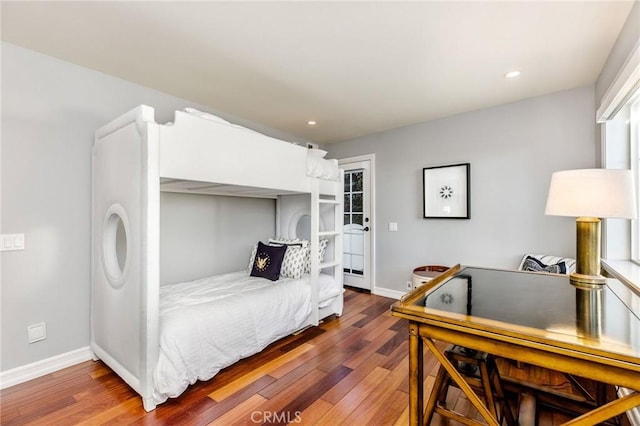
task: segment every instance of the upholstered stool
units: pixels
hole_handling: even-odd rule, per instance
[[[505,420],[507,425],[514,426],[518,424],[509,404],[505,398],[498,369],[493,356],[484,352],[473,351],[459,346],[452,346],[445,350],[445,355],[462,375],[470,386],[479,396],[484,398],[489,411],[502,425]],[[434,384],[440,384],[438,389],[432,390],[437,393],[437,402],[434,411],[445,417],[460,421],[460,415],[446,408],[446,400],[449,387],[456,384],[449,375],[445,368],[441,366]],[[425,419],[431,420],[432,412],[425,415]]]

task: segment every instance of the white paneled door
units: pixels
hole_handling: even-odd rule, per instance
[[[350,286],[370,290],[372,289],[371,258],[372,249],[371,248],[373,223],[371,215],[371,160],[350,161],[346,159],[340,161],[340,166],[344,171],[345,175],[344,184],[344,248],[343,252],[344,284]]]

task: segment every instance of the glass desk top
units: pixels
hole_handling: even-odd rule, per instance
[[[422,308],[423,313],[440,318],[451,318],[462,323],[484,324],[495,329],[515,330],[519,333],[541,336],[545,339],[574,343],[640,359],[640,297],[615,279],[608,279],[606,285],[599,288],[579,288],[571,284],[568,276],[470,267],[463,267],[456,274],[435,285],[411,304],[416,308]]]

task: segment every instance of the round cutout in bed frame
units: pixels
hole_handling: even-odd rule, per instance
[[[298,238],[308,240],[310,240],[311,222],[311,218],[309,209],[300,209],[292,215],[289,224],[288,232],[289,232],[288,238]],[[322,219],[320,216],[319,230],[320,232],[324,231],[324,224]]]
[[[128,268],[127,258],[130,251],[129,242],[129,225],[126,213],[123,207],[118,204],[113,204],[106,212],[103,226],[102,251],[102,260],[104,272],[108,282],[114,288],[120,288],[123,286]]]

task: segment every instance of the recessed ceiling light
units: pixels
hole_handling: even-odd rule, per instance
[[[317,124],[316,121],[312,120],[310,120],[306,123],[310,126],[315,126]]]
[[[521,73],[520,71],[514,70],[509,72],[504,75],[507,78],[513,78],[518,77]]]

